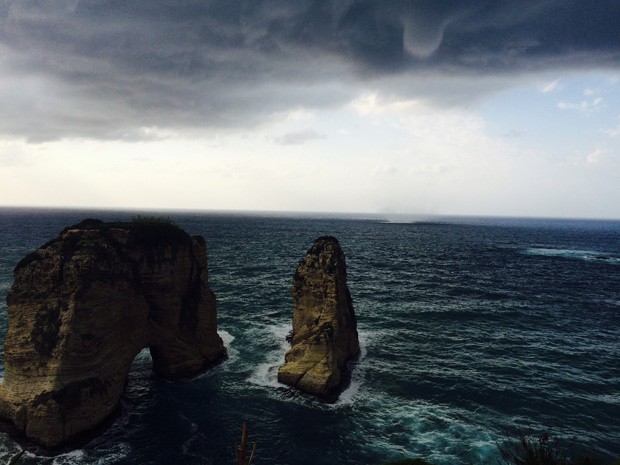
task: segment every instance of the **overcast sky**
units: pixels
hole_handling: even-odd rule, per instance
[[[620,218],[620,0],[460,1],[184,0],[0,0],[0,205],[170,209],[213,209]]]

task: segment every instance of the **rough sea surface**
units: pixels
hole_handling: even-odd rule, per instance
[[[586,449],[607,459],[620,457],[620,222],[604,221],[450,218],[392,222],[375,219],[163,213],[192,234],[202,234],[208,242],[211,286],[217,296],[220,330],[230,355],[224,364],[193,380],[173,384],[152,376],[148,349],[139,354],[131,369],[121,415],[103,435],[73,451],[48,458],[28,451],[22,464],[233,464],[233,451],[243,420],[248,422],[251,442],[258,443],[255,464],[283,465],[374,464],[406,457],[423,457],[438,464],[497,464],[499,444],[517,427],[541,432],[545,430],[572,447]],[[294,269],[316,237],[327,234],[337,236],[346,254],[349,279],[362,345],[362,357],[353,367],[352,384],[334,405],[317,402],[277,383],[275,374],[288,346],[284,339],[291,327],[292,301],[289,293]],[[2,209],[0,213],[0,341],[6,333],[6,295],[12,283],[12,270],[21,257],[56,236],[64,227],[89,217],[113,220],[132,219],[133,212],[100,212]],[[0,462],[4,463],[21,448],[4,434],[0,438]]]

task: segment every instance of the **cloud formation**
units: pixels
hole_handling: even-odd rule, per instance
[[[301,145],[313,140],[324,139],[326,136],[310,128],[306,128],[298,131],[289,132],[275,139],[275,142],[282,145]]]
[[[0,96],[3,107],[0,134],[37,140],[77,137],[131,140],[149,138],[157,129],[199,131],[211,128],[252,127],[275,114],[300,107],[321,108],[349,103],[364,86],[402,97],[458,103],[493,89],[485,80],[508,79],[514,75],[557,69],[620,68],[620,3],[601,0],[543,0],[535,2],[478,0],[458,1],[386,0],[382,1],[326,0],[209,0],[125,0],[6,0],[0,4]]]

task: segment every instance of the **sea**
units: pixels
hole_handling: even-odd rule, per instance
[[[208,246],[210,284],[217,297],[219,331],[228,349],[228,360],[194,379],[172,383],[153,377],[148,349],[143,350],[133,362],[118,418],[101,435],[75,449],[49,456],[31,446],[19,464],[73,465],[232,464],[244,421],[248,425],[250,446],[256,443],[255,465],[375,465],[406,458],[423,458],[438,465],[498,464],[501,448],[515,441],[519,433],[538,435],[547,432],[565,450],[595,454],[608,461],[620,457],[620,221],[370,215],[341,215],[256,213],[95,211],[4,208],[0,210],[0,337],[2,344],[7,329],[6,298],[15,265],[24,256],[82,219],[130,220],[137,215],[167,217],[190,233],[204,235]],[[357,318],[362,354],[351,366],[351,383],[335,403],[327,404],[277,383],[277,367],[283,363],[292,316],[291,284],[294,270],[317,236],[337,236],[346,256],[349,285]],[[5,434],[0,436],[0,462],[5,463],[22,448]]]

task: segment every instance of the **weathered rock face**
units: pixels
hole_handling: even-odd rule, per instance
[[[347,286],[346,264],[344,254],[337,240],[332,237],[322,237],[317,239],[298,266],[293,278],[292,294],[293,298],[293,330],[291,342],[292,346],[285,356],[286,363],[279,368],[278,380],[306,392],[330,400],[334,399],[346,378],[347,370],[347,361],[359,354],[359,346],[356,319],[353,309],[351,296]]]
[[[23,259],[15,268],[13,285],[7,298],[9,323],[5,344],[5,377],[0,389],[0,416],[9,420],[28,437],[48,447],[57,446],[97,426],[117,409],[131,362],[143,348],[150,347],[155,373],[166,378],[191,377],[225,357],[225,348],[216,331],[215,297],[208,285],[206,246],[202,236],[191,237],[176,226],[164,223],[105,223],[95,220],[87,220],[63,231],[59,237]]]

